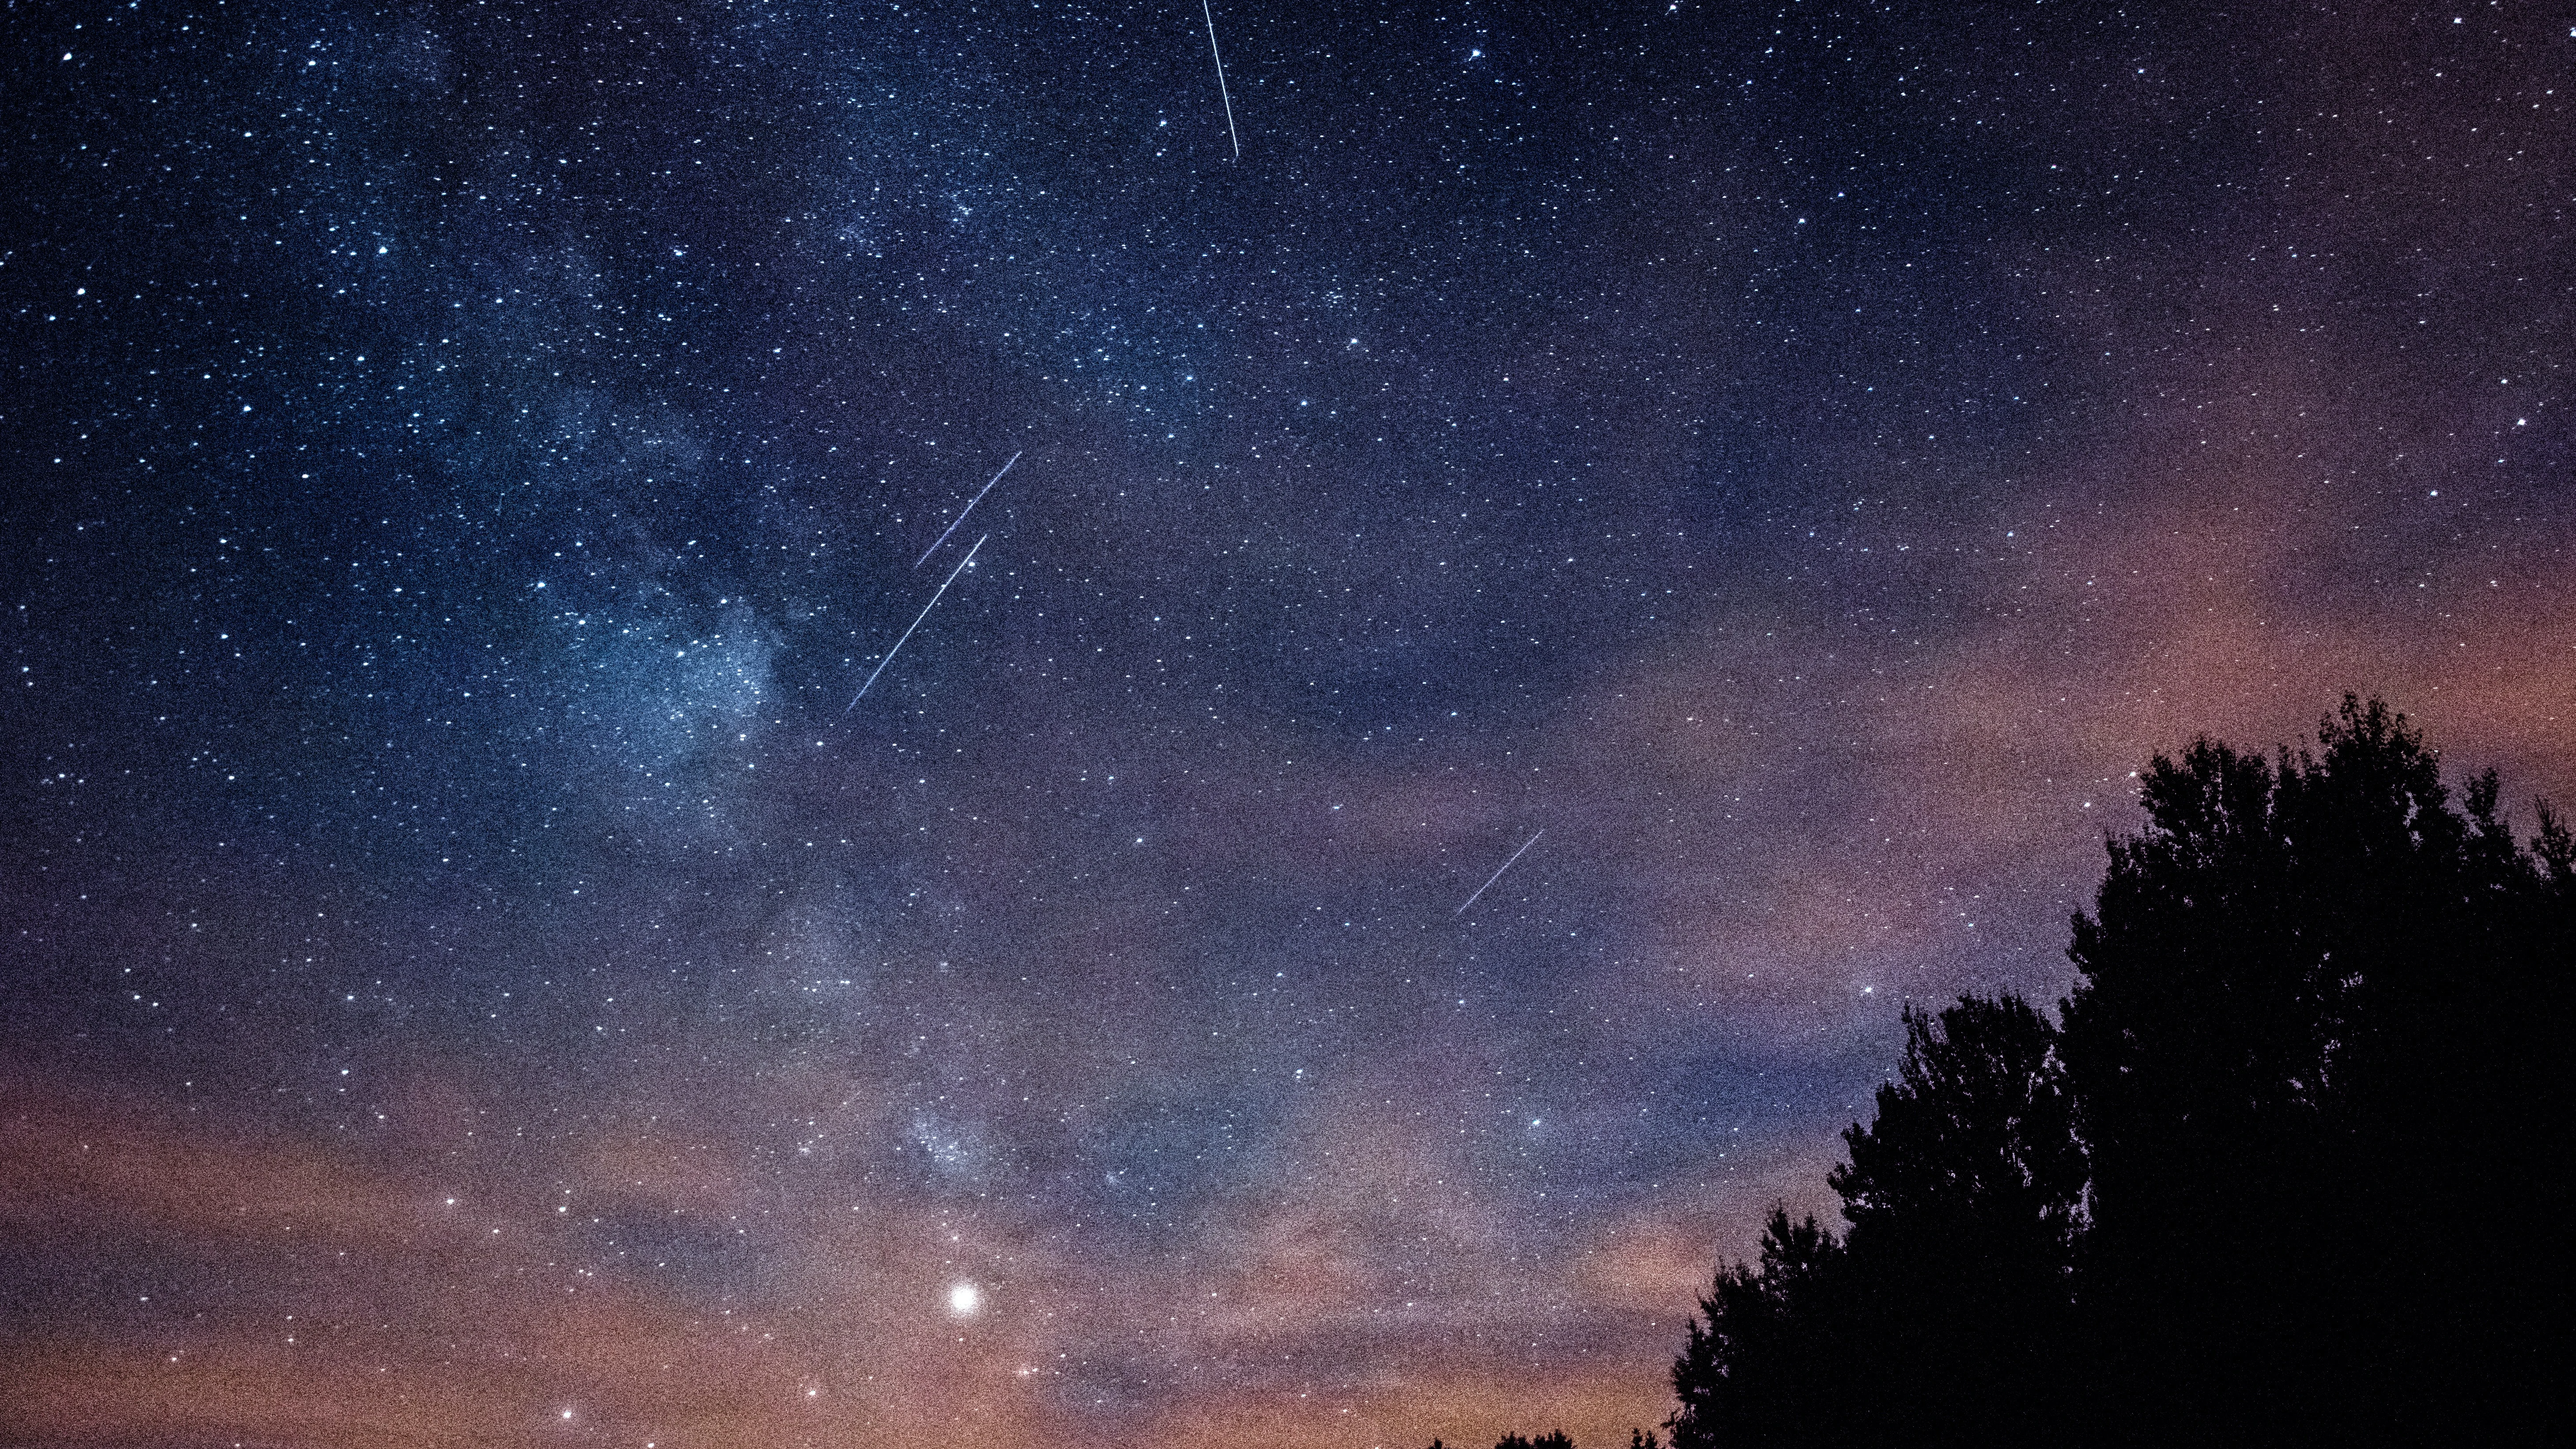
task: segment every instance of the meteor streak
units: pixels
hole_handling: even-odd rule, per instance
[[[1220,86],[1221,101],[1223,102],[1235,159],[1240,160],[1240,144],[1231,111],[1230,98],[1226,85],[1209,0],[1203,0],[1203,14],[1206,19],[1211,46],[1211,52]]]
[[[864,695],[904,643],[919,626],[947,588],[972,560],[982,543],[990,538],[987,534],[982,536],[944,580],[921,612],[887,652],[843,712],[844,719]]]
[[[1016,462],[1022,452],[1016,451],[1011,457],[984,487],[974,496],[960,513],[916,562],[915,569],[919,568],[946,540],[981,499]]]
[[[1462,914],[1469,907],[1543,835],[1543,829],[1537,832],[1508,858],[1453,914]]]

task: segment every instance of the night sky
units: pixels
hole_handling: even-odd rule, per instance
[[[2251,746],[2300,737],[2349,689],[2386,696],[2466,771],[2576,804],[2576,18],[2562,5],[1630,4],[359,4],[65,0],[6,9],[0,150],[0,1442],[52,1446],[1412,1445],[1563,1427],[1592,1449],[1659,1422],[1692,1296],[1777,1203],[1831,1213],[1822,1175],[1898,1050],[1905,1003],[2068,988],[2064,943],[2148,758],[2205,730]]]

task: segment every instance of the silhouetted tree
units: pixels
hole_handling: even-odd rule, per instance
[[[2056,1051],[2057,1031],[2024,1001],[2008,994],[1992,1000],[1968,995],[1935,1016],[1909,1006],[1903,1013],[1907,1044],[1896,1079],[1878,1087],[1874,1122],[1866,1129],[1855,1124],[1842,1134],[1851,1160],[1829,1172],[1828,1182],[1842,1197],[1855,1251],[1883,1241],[1892,1249],[1927,1240],[1969,1235],[2001,1245],[2055,1282],[2070,1270],[2086,1169]]]
[[[1776,1210],[1762,1240],[1760,1264],[1720,1271],[1673,1376],[1682,1407],[1671,1422],[1674,1449],[1790,1443],[2026,1442],[2049,1436],[2071,1320],[2074,1260],[2085,1175],[2050,1025],[2024,1001],[1967,997],[1935,1016],[1908,1008],[1906,1049],[1896,1079],[1879,1088],[1875,1123],[1845,1132],[1851,1162],[1830,1174],[1851,1230],[1840,1243],[1811,1220],[1794,1225]]]
[[[1874,1386],[1849,1409],[1876,1442],[1920,1442],[1926,1437],[1996,1446],[2055,1438],[2073,1306],[2075,1257],[2087,1174],[2051,1025],[2025,1002],[2008,994],[1991,1000],[1968,995],[1936,1017],[1908,1008],[1906,1046],[1897,1079],[1878,1088],[1874,1123],[1844,1132],[1850,1160],[1827,1178],[1843,1200],[1853,1350],[1869,1364]]]
[[[1532,1440],[1516,1433],[1508,1433],[1496,1444],[1496,1449],[1573,1449],[1572,1440],[1561,1431],[1552,1431]]]
[[[2556,1220],[2542,1207],[2539,1239],[2495,1218],[2530,1206],[2534,1173],[2555,1169],[2566,1148],[2565,1020],[2576,949],[2576,838],[2544,807],[2527,848],[2501,817],[2495,775],[2474,779],[2454,810],[2432,750],[2392,711],[2348,696],[2309,750],[2247,755],[2203,739],[2144,774],[2145,830],[2113,841],[2094,913],[2076,917],[2070,954],[2080,975],[2057,1030],[2021,1000],[1965,998],[1934,1018],[1909,1010],[1905,1058],[1831,1178],[1852,1228],[1844,1239],[1774,1210],[1756,1264],[1721,1269],[1675,1367],[1671,1449],[1780,1444],[2300,1444],[2479,1441],[2505,1425],[2552,1423],[2562,1339],[2526,1331],[2566,1302]]]
[[[1775,1207],[1760,1239],[1758,1263],[1722,1266],[1688,1329],[1688,1342],[1671,1375],[1680,1406],[1668,1423],[1672,1449],[1707,1449],[1813,1441],[1821,1432],[1848,1427],[1851,1323],[1844,1292],[1843,1245],[1811,1217],[1792,1224],[1784,1209]]]
[[[2547,813],[2529,852],[2498,816],[2493,773],[2470,784],[2466,815],[2452,810],[2433,753],[2399,715],[2348,695],[2311,752],[2283,750],[2271,761],[2204,740],[2145,774],[2146,831],[2113,843],[2095,914],[2076,917],[2071,955],[2082,979],[2065,1006],[2064,1056],[2093,1173],[2085,1289],[2119,1421],[2105,1436],[2148,1442],[2318,1442],[2351,1435],[2453,1438],[2482,1407],[2537,1393],[2541,1371],[2532,1342],[2498,1331],[2499,1315],[2538,1306],[2514,1236],[2473,1227],[2518,1194],[2532,1148],[2564,1137],[2555,1065],[2576,927],[2567,831]]]

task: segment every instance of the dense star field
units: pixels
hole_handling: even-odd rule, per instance
[[[30,1445],[1414,1445],[1563,1427],[1592,1449],[1659,1422],[1692,1297],[1780,1203],[1831,1213],[1822,1176],[1898,1052],[1900,1007],[2007,988],[2052,1003],[2110,832],[2136,826],[2134,770],[2203,730],[2255,747],[2305,734],[2348,688],[2405,708],[2458,772],[2497,765],[2525,830],[2534,793],[2575,804],[2576,33],[2562,7],[1657,4],[351,4],[73,0],[10,9],[0,73],[0,753],[0,1442]]]

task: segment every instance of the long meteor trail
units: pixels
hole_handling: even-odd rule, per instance
[[[1542,828],[1513,853],[1453,914],[1462,914],[1524,854],[1544,833]]]
[[[1209,0],[1203,0],[1203,10],[1210,38],[1212,58],[1214,62],[1234,153],[1234,159],[1240,160],[1240,143],[1231,111],[1230,96],[1227,89]]]
[[[846,717],[873,684],[897,652],[919,626],[947,588],[972,560],[982,543],[990,537],[983,535],[944,580],[921,612],[887,652],[845,709],[842,718]]]
[[[918,569],[948,538],[986,493],[1009,471],[1023,453],[1016,451],[1011,457],[984,487],[974,496],[960,513],[916,562],[913,568]]]

